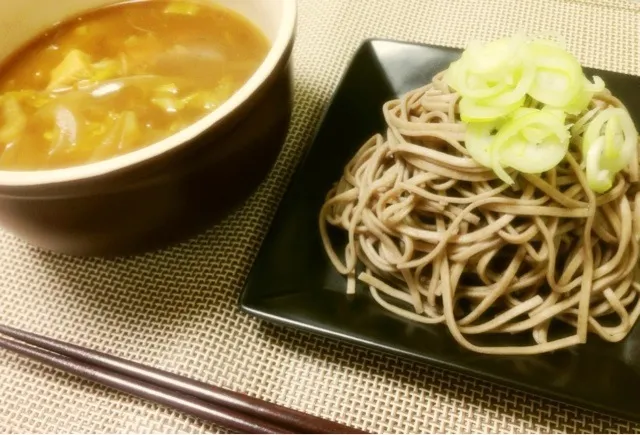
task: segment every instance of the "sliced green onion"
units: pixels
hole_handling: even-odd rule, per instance
[[[464,97],[460,99],[459,106],[460,114],[462,121],[467,123],[492,121],[505,116],[521,106],[524,102],[524,95],[520,100],[509,106],[495,106],[485,105],[475,100]]]
[[[499,39],[484,44],[477,42],[472,42],[464,52],[462,57],[470,71],[474,74],[483,75],[489,75],[493,73],[503,74],[511,68],[514,62],[519,62],[521,48],[525,45],[526,39],[521,35],[517,35],[513,37]]]
[[[592,82],[587,79],[578,60],[558,43],[538,38],[532,39],[519,35],[484,44],[477,42],[470,44],[459,60],[451,64],[444,77],[446,83],[459,94],[458,109],[462,120],[466,125],[465,146],[472,158],[482,165],[490,168],[505,182],[511,184],[515,182],[505,168],[511,168],[524,173],[541,173],[552,169],[565,158],[572,135],[582,138],[583,163],[589,184],[595,192],[604,192],[610,188],[616,173],[625,168],[637,153],[638,133],[626,109],[609,107],[603,110],[591,104],[594,95],[605,90],[605,82],[595,75]]]
[[[592,83],[587,79],[585,77],[584,83],[585,91],[592,93],[596,93],[604,91],[605,87],[605,84],[603,80],[598,76],[593,76],[593,83]]]
[[[575,57],[555,44],[545,41],[533,41],[529,45],[536,67],[536,76],[529,93],[534,99],[544,104],[560,108],[569,105],[580,92],[583,81],[582,67]]]
[[[470,46],[459,60],[451,64],[445,75],[445,82],[462,96],[459,107],[462,120],[466,122],[482,122],[495,120],[506,115],[523,105],[528,91],[535,78],[535,67],[524,47],[525,38],[508,38],[481,45],[477,43]]]
[[[604,128],[604,137],[605,139],[603,153],[603,157],[609,160],[618,157],[620,153],[620,148],[624,146],[624,137],[620,123],[620,118],[615,114],[610,117]]]
[[[536,110],[506,123],[496,135],[492,151],[492,168],[499,174],[501,169],[495,170],[502,166],[510,167],[524,173],[537,174],[551,169],[563,160],[568,150],[570,135],[561,118],[554,114],[540,110]]]
[[[604,192],[612,186],[607,187],[607,182],[611,183],[615,174],[629,165],[638,145],[638,134],[628,112],[621,108],[610,107],[597,114],[590,122],[583,136],[582,147],[583,157],[585,155],[587,180],[591,189],[597,192]]]
[[[518,107],[522,106],[525,98],[533,83],[535,78],[535,70],[533,65],[531,62],[524,60],[518,69],[513,72],[511,78],[515,85],[507,89],[502,90],[500,93],[489,98],[480,99],[481,103],[489,106]]]
[[[576,95],[569,104],[562,108],[566,113],[573,115],[578,115],[588,109],[588,107],[595,93],[601,92],[605,89],[605,85],[601,78],[597,76],[593,76],[594,83],[591,83],[587,78],[583,78],[583,85],[581,90]]]
[[[604,145],[604,138],[600,137],[589,149],[585,157],[585,162],[587,181],[590,189],[598,193],[603,193],[607,191],[612,187],[613,173],[607,169],[601,166],[602,160],[602,156]]]
[[[507,86],[506,81],[493,81],[475,76],[471,75],[465,65],[461,64],[462,60],[457,62],[450,68],[445,76],[445,80],[449,86],[456,90],[461,95],[470,98],[486,98],[494,96],[503,91]]]
[[[465,135],[465,146],[470,155],[475,161],[488,168],[492,168],[491,161],[491,148],[494,141],[498,126],[498,122],[487,122],[483,123],[473,123],[468,126]]]

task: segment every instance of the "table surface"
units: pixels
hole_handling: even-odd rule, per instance
[[[237,301],[249,268],[301,153],[310,142],[326,103],[356,48],[364,38],[380,37],[460,47],[473,38],[488,39],[523,31],[530,32],[558,32],[565,37],[569,48],[588,66],[640,75],[640,2],[633,0],[299,0],[298,36],[293,55],[295,78],[295,109],[286,147],[269,177],[241,210],[204,234],[170,249],[134,258],[111,260],[70,258],[42,252],[0,231],[0,322],[84,345],[376,432],[640,432],[640,425],[498,386],[463,375],[262,322],[239,311]],[[80,432],[209,433],[223,430],[172,410],[107,389],[0,350],[0,432]]]

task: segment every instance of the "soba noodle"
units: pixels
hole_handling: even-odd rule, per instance
[[[474,351],[492,354],[531,354],[547,352],[585,342],[589,331],[612,343],[624,339],[640,315],[640,281],[638,277],[640,218],[640,197],[637,155],[628,169],[618,174],[612,189],[598,196],[589,188],[580,164],[580,149],[574,143],[561,165],[538,176],[512,172],[516,184],[510,187],[470,157],[464,145],[465,127],[457,112],[458,95],[445,84],[441,72],[428,84],[382,106],[387,126],[386,136],[375,135],[359,149],[328,196],[319,216],[321,235],[326,251],[336,269],[347,277],[347,293],[354,293],[357,279],[367,285],[374,300],[387,310],[412,321],[430,324],[444,323],[459,344]],[[597,108],[623,105],[606,91],[594,97],[587,112],[573,121],[573,138],[579,138]],[[473,343],[473,335],[499,333],[505,337],[505,346],[483,346]],[[348,239],[343,254],[337,252],[327,224],[344,230]],[[528,335],[530,342],[522,346],[522,339],[508,341],[511,334]]]

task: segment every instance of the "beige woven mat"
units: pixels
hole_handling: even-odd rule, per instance
[[[6,234],[0,234],[0,321],[106,351],[377,432],[640,432],[639,425],[510,390],[464,376],[329,340],[269,325],[240,313],[236,305],[240,289],[275,208],[302,149],[309,143],[323,108],[360,40],[370,37],[386,37],[461,47],[469,38],[505,36],[522,28],[528,31],[559,31],[586,65],[640,75],[640,2],[631,0],[300,0],[299,34],[294,54],[297,92],[294,119],[285,151],[269,179],[241,211],[199,238],[165,251],[133,259],[112,261],[72,259],[41,252]],[[215,432],[219,429],[159,406],[103,388],[0,351],[0,432]]]

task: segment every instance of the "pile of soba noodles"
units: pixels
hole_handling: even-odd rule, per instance
[[[388,130],[371,138],[357,151],[326,198],[318,220],[325,249],[336,269],[347,277],[347,293],[355,293],[357,280],[366,286],[374,300],[384,308],[411,321],[432,324],[444,323],[459,344],[474,351],[493,354],[531,354],[547,352],[585,342],[589,331],[608,341],[620,341],[628,334],[640,314],[640,280],[638,276],[640,209],[638,135],[623,104],[596,77],[592,85],[579,69],[580,90],[562,88],[571,77],[571,55],[562,58],[558,44],[538,41],[543,52],[525,98],[514,104],[509,94],[492,107],[471,95],[489,95],[501,83],[477,81],[480,75],[508,69],[516,47],[532,45],[531,40],[507,40],[477,47],[478,51],[460,59],[468,65],[457,63],[434,77],[432,82],[382,106]],[[566,137],[556,129],[550,134],[543,125],[528,129],[521,125],[516,140],[499,139],[500,132],[531,111],[552,113],[560,118]],[[575,92],[563,108],[539,102],[565,93]],[[490,334],[492,346],[479,345],[478,335]],[[517,89],[526,73],[517,72],[510,89]],[[610,162],[624,158],[624,167]],[[497,107],[500,116],[486,114]],[[473,141],[472,153],[466,141]],[[485,136],[476,137],[484,128]]]

